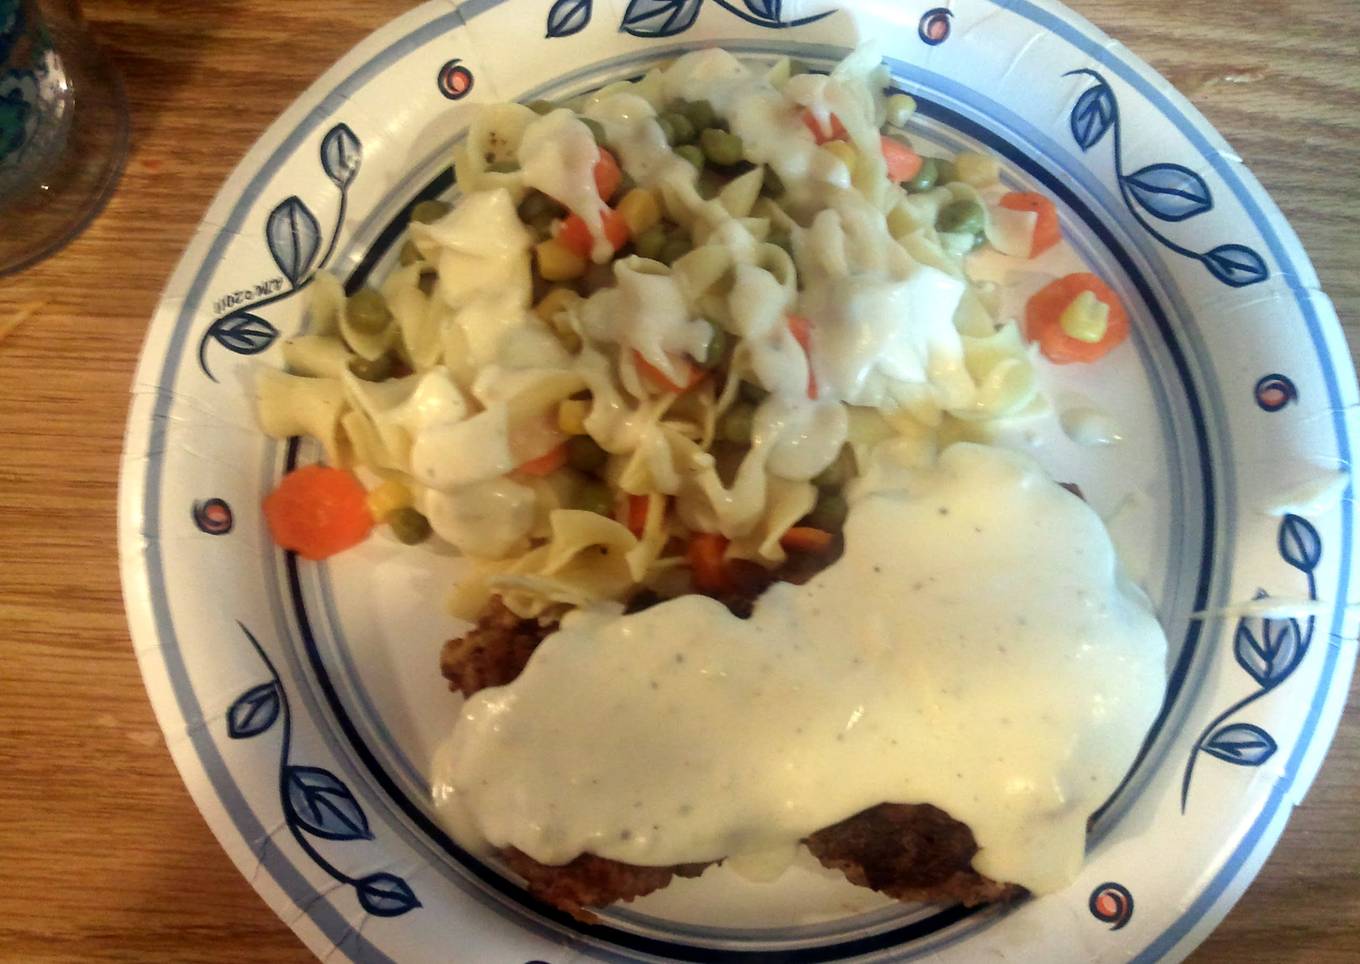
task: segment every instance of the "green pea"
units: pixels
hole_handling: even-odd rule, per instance
[[[773,167],[766,165],[764,169],[762,184],[760,194],[767,197],[776,198],[784,194],[786,189],[781,179]]]
[[[505,174],[514,173],[520,170],[518,163],[511,161],[497,161],[487,165],[485,170],[490,173],[496,173]]]
[[[414,242],[408,240],[401,249],[399,258],[401,266],[407,266],[422,261],[423,257]]]
[[[696,131],[716,126],[718,121],[717,115],[710,101],[706,100],[689,101],[683,102],[679,108],[689,120]]]
[[[687,161],[698,170],[702,171],[705,165],[705,157],[702,149],[695,145],[691,144],[687,144],[679,146],[675,149],[675,153],[680,157]]]
[[[817,487],[827,489],[840,489],[850,482],[855,476],[855,460],[852,448],[848,445],[842,447],[835,460],[822,471],[813,481]]]
[[[670,266],[677,260],[692,250],[692,245],[689,239],[679,235],[674,235],[667,238],[661,250],[657,259]]]
[[[934,158],[937,169],[937,177],[936,182],[937,186],[945,186],[958,180],[956,166],[952,160],[941,158]]]
[[[743,380],[739,388],[739,396],[745,401],[754,405],[761,404],[769,395],[768,390],[753,382]]]
[[[674,146],[693,142],[697,134],[697,130],[685,114],[678,112],[670,112],[663,115],[669,124],[670,134],[669,142]]]
[[[729,343],[729,339],[725,330],[710,321],[711,335],[704,357],[702,361],[705,367],[712,368],[718,365],[724,359]]]
[[[359,357],[351,358],[347,364],[348,370],[356,377],[364,381],[375,382],[385,381],[392,376],[394,365],[391,354],[386,354],[373,361]]]
[[[717,128],[710,127],[703,130],[698,140],[706,156],[712,163],[723,166],[735,165],[743,160],[744,145],[740,136]]]
[[[980,204],[971,200],[957,200],[943,207],[937,217],[937,227],[940,231],[950,233],[971,233],[976,234],[982,232],[985,226],[985,212]]]
[[[398,540],[407,545],[417,545],[427,540],[431,534],[431,527],[427,518],[414,508],[405,507],[392,512],[387,518],[387,523]]]
[[[446,202],[438,200],[428,200],[417,203],[412,209],[410,220],[415,223],[430,224],[440,220],[452,210],[452,205]]]
[[[830,532],[839,531],[843,526],[848,514],[848,506],[844,497],[838,493],[822,492],[812,510],[805,519],[807,525]]]
[[[696,183],[696,189],[702,198],[706,200],[716,197],[725,185],[727,181],[711,168],[706,168],[701,171]]]
[[[548,100],[538,99],[528,103],[528,108],[540,115],[546,115],[557,109],[557,105],[553,102]]]
[[[598,145],[604,145],[606,141],[607,137],[605,129],[602,124],[592,118],[584,117],[580,117],[580,120],[589,128],[594,139]]]
[[[392,317],[385,300],[380,292],[372,288],[363,288],[349,298],[346,307],[346,318],[355,329],[368,333],[377,333],[383,331],[390,322]]]
[[[781,229],[772,229],[767,239],[767,243],[773,244],[781,248],[792,257],[793,255],[793,246],[792,239],[789,233]]]
[[[531,190],[520,203],[518,207],[518,213],[521,220],[526,223],[532,223],[544,217],[552,218],[560,216],[563,212],[563,207],[547,195],[537,190]]]
[[[577,494],[575,502],[579,509],[609,517],[613,515],[614,505],[614,497],[608,486],[603,482],[592,480],[582,485]]]
[[[588,435],[580,435],[569,438],[566,444],[568,464],[574,469],[583,472],[592,474],[597,472],[604,467],[608,459],[608,454],[597,442]]]
[[[749,444],[752,440],[755,408],[749,404],[737,404],[729,408],[719,420],[716,429],[717,437],[723,441],[738,444]]]
[[[936,159],[927,157],[923,159],[922,167],[916,175],[905,183],[906,189],[911,192],[925,192],[934,188],[938,180],[938,163]]]
[[[634,251],[640,257],[655,260],[659,260],[667,240],[667,235],[661,225],[656,225],[634,238]]]

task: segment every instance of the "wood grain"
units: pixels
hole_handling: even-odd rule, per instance
[[[334,0],[324,5],[267,0],[86,0],[87,13],[126,76],[133,112],[133,152],[120,189],[103,215],[69,249],[17,278],[0,281],[0,328],[27,314],[0,343],[0,802],[0,959],[7,961],[307,961],[310,956],[251,890],[216,845],[174,771],[141,686],[121,608],[114,537],[116,479],[131,371],[158,293],[215,191],[255,138],[321,71],[371,30],[411,5],[393,0]],[[1073,0],[1073,6],[1145,58],[1180,87],[1236,148],[1292,221],[1346,323],[1360,315],[1355,172],[1360,163],[1360,8],[1351,0],[1217,2],[1213,0]],[[1352,703],[1322,774],[1254,886],[1194,959],[1200,962],[1340,962],[1360,957],[1360,719]]]

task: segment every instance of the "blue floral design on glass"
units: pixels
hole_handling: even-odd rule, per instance
[[[324,269],[333,255],[347,213],[349,191],[362,165],[362,145],[355,133],[344,123],[332,128],[322,140],[319,157],[322,170],[339,192],[339,204],[333,230],[323,252],[321,226],[308,205],[298,196],[288,197],[272,210],[265,224],[265,237],[269,252],[287,284],[273,294],[250,303],[251,310],[234,310],[212,321],[200,341],[197,358],[201,369],[213,382],[218,381],[208,365],[207,350],[214,343],[238,355],[256,355],[269,349],[279,337],[279,329],[255,312],[292,297],[310,284],[317,272]]]
[[[239,740],[260,737],[280,721],[282,726],[278,790],[285,824],[302,850],[321,869],[339,883],[354,888],[358,902],[368,913],[384,917],[396,917],[422,905],[406,881],[392,873],[380,872],[360,877],[351,876],[324,857],[311,838],[333,841],[373,840],[373,835],[363,808],[343,781],[325,768],[290,763],[292,724],[287,695],[276,668],[255,636],[242,623],[237,623],[270,674],[271,680],[251,687],[234,701],[225,714],[229,738]]]
[[[37,104],[39,93],[37,76],[30,70],[10,70],[0,76],[0,163],[17,155],[32,138],[38,123]]]
[[[629,0],[619,27],[620,31],[639,37],[648,38],[675,36],[689,29],[697,19],[704,0]],[[741,0],[740,4],[727,0],[712,0],[715,4],[748,23],[770,29],[784,29],[812,23],[834,14],[834,10],[790,20],[783,20],[782,0]],[[567,37],[580,32],[589,24],[593,13],[593,0],[554,0],[547,15],[545,37],[550,38]]]
[[[438,87],[443,96],[451,100],[460,100],[472,91],[475,81],[473,74],[463,63],[461,59],[456,58],[444,64],[440,71],[438,79]]]
[[[1249,246],[1233,243],[1219,245],[1206,252],[1199,252],[1175,242],[1152,224],[1149,218],[1176,224],[1213,210],[1214,202],[1209,186],[1199,174],[1182,165],[1171,163],[1152,164],[1131,173],[1124,172],[1118,106],[1113,90],[1098,72],[1086,68],[1067,72],[1064,76],[1087,75],[1096,81],[1096,86],[1086,89],[1077,99],[1069,116],[1069,126],[1074,140],[1084,152],[1092,149],[1108,134],[1112,135],[1115,173],[1125,205],[1139,225],[1162,245],[1179,255],[1200,262],[1220,282],[1233,287],[1243,287],[1266,280],[1270,271],[1260,255]]]
[[[1195,765],[1201,753],[1237,766],[1257,767],[1269,760],[1279,748],[1275,739],[1259,725],[1241,721],[1228,722],[1240,711],[1273,690],[1292,675],[1305,657],[1314,633],[1316,617],[1310,614],[1304,621],[1291,617],[1243,617],[1238,621],[1233,640],[1233,652],[1236,662],[1255,684],[1254,690],[1215,717],[1201,732],[1188,759],[1182,783],[1181,806],[1185,811]],[[1277,534],[1277,549],[1284,562],[1305,575],[1308,600],[1317,601],[1315,570],[1321,560],[1323,549],[1321,538],[1314,526],[1300,515],[1288,514],[1281,521]],[[1256,594],[1257,599],[1267,598],[1268,594],[1263,589]]]
[[[954,15],[952,11],[943,7],[936,7],[925,12],[920,19],[918,27],[918,35],[925,44],[935,46],[942,44],[949,38],[952,27],[951,21]]]
[[[1110,930],[1115,931],[1124,927],[1132,917],[1134,908],[1134,899],[1127,887],[1116,882],[1105,882],[1094,888],[1088,900],[1088,909],[1096,919],[1112,925]]]
[[[1254,397],[1259,407],[1267,412],[1273,413],[1281,410],[1298,398],[1298,390],[1292,380],[1283,374],[1273,373],[1264,376],[1258,380],[1254,388]]]
[[[220,536],[229,534],[234,526],[234,516],[228,503],[218,497],[201,502],[194,502],[192,509],[192,519],[199,530],[209,535]]]

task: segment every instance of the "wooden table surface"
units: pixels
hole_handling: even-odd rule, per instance
[[[115,491],[128,387],[143,333],[167,277],[216,190],[256,137],[324,69],[370,31],[411,5],[397,0],[332,0],[324,5],[274,0],[85,0],[87,15],[126,76],[133,112],[133,151],[119,191],[89,231],[58,256],[0,285],[0,327],[32,311],[0,344],[0,897],[0,960],[307,961],[307,951],[263,904],[222,853],[181,785],[145,697],[123,617],[115,548]],[[1169,77],[1230,141],[1275,198],[1298,232],[1344,322],[1360,317],[1360,188],[1360,6],[1353,0],[1238,0],[1071,0],[1073,6]],[[1194,959],[1201,962],[1360,961],[1360,719],[1355,690],[1322,774],[1257,881]]]

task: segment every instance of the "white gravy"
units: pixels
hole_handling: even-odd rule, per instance
[[[958,443],[929,468],[903,470],[854,499],[843,558],[805,585],[776,584],[758,601],[752,619],[739,620],[710,598],[688,595],[626,617],[614,611],[575,612],[540,646],[517,681],[471,697],[436,763],[433,794],[448,825],[472,847],[517,847],[542,863],[561,864],[584,852],[641,865],[661,865],[786,850],[808,834],[882,802],[932,803],[971,827],[980,847],[972,865],[981,873],[1044,893],[1062,887],[1082,866],[1087,818],[1113,790],[1133,759],[1163,699],[1166,641],[1146,598],[1122,576],[1108,533],[1093,509],[1049,480],[1028,456]]]

